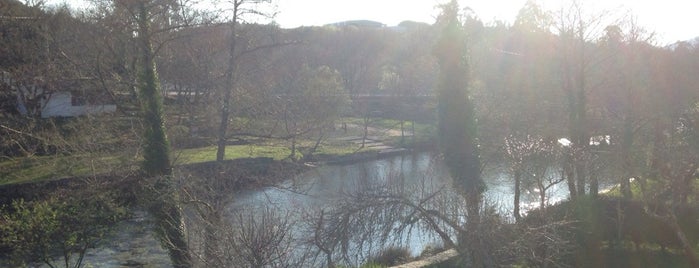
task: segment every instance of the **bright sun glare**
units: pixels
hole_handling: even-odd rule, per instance
[[[350,0],[280,0],[278,5],[279,9],[279,14],[276,20],[283,27],[291,27],[319,25],[348,20],[366,19],[378,21],[390,26],[395,25],[404,20],[411,20],[432,23],[437,13],[435,6],[445,0]],[[699,3],[680,0],[652,1],[618,0],[587,0],[582,3],[592,11],[603,11],[607,10],[622,15],[629,14],[636,17],[641,26],[655,32],[660,44],[668,44],[680,40],[687,40],[699,36],[699,30],[694,26],[699,24],[699,17],[696,13]],[[486,23],[497,20],[511,23],[527,0],[460,0],[461,7],[469,7]],[[569,1],[551,0],[537,0],[545,9],[553,11],[560,10],[562,3]]]
[[[292,28],[302,26],[315,26],[350,20],[371,20],[380,22],[389,26],[393,26],[405,20],[433,23],[438,11],[435,6],[447,0],[274,0],[277,4],[278,15],[274,20],[284,28]],[[626,0],[587,0],[581,1],[587,9],[593,12],[609,11],[619,16],[634,16],[641,26],[656,34],[656,39],[659,45],[671,44],[677,41],[689,40],[699,36],[699,17],[696,13],[699,8],[699,2],[680,0],[650,1]],[[462,7],[470,7],[486,24],[497,20],[512,24],[519,10],[527,0],[459,0]],[[562,5],[571,1],[551,0],[534,0],[547,10],[552,11],[560,10]],[[77,7],[83,6],[86,0],[50,0],[51,3],[69,2],[72,6]]]

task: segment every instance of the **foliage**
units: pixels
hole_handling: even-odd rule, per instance
[[[474,106],[469,95],[470,72],[468,62],[467,36],[466,30],[459,18],[458,2],[454,0],[443,6],[443,11],[437,22],[443,27],[441,36],[435,47],[435,54],[440,67],[439,78],[437,87],[438,103],[438,133],[440,148],[445,163],[454,182],[456,188],[464,194],[466,211],[466,232],[458,232],[460,252],[470,259],[469,264],[475,267],[484,267],[489,260],[487,260],[489,254],[486,250],[481,227],[480,211],[482,203],[482,194],[485,190],[485,184],[482,178],[482,170],[478,140],[477,124]]]
[[[170,172],[170,145],[166,135],[163,114],[163,103],[160,83],[156,69],[155,57],[155,53],[152,42],[151,18],[153,10],[148,5],[153,4],[143,2],[137,4],[133,11],[135,14],[135,21],[138,25],[138,40],[140,52],[138,75],[138,89],[144,123],[143,153],[144,155],[143,170],[150,176],[165,175]]]
[[[382,250],[377,254],[369,259],[368,263],[380,267],[389,267],[410,262],[412,258],[411,254],[409,249],[405,248],[397,247],[389,247]],[[373,265],[368,267],[374,267]]]
[[[438,95],[438,131],[440,147],[450,173],[465,193],[480,195],[485,189],[484,183],[481,177],[481,166],[477,135],[477,125],[474,107],[469,95],[469,68],[467,60],[467,42],[464,30],[458,20],[458,6],[454,0],[444,9],[444,13],[440,18],[444,28],[443,33],[435,48],[435,53],[440,66],[439,82],[437,91]]]
[[[556,233],[562,234],[568,248],[564,261],[567,265],[576,267],[609,266],[615,263],[635,263],[639,257],[653,263],[663,263],[675,258],[682,268],[690,264],[689,256],[675,255],[674,250],[682,249],[683,245],[676,234],[677,230],[668,221],[655,215],[667,213],[666,208],[657,204],[649,206],[640,201],[627,200],[620,197],[610,197],[602,195],[598,198],[586,197],[572,201],[568,200],[543,210],[534,210],[523,218],[522,225],[526,228],[532,228],[543,222],[552,221],[565,221],[569,224],[556,226]],[[699,210],[695,207],[678,208],[678,219],[679,227],[696,246],[698,235],[699,230],[694,222],[699,215]],[[644,253],[650,254],[656,257],[640,257]]]
[[[136,86],[141,107],[141,116],[144,124],[142,145],[144,158],[142,169],[148,177],[144,179],[143,189],[139,195],[143,196],[147,207],[156,220],[155,234],[160,238],[163,247],[167,249],[174,268],[191,267],[192,263],[187,247],[187,242],[180,208],[177,203],[177,196],[173,192],[175,188],[170,180],[172,175],[171,146],[166,134],[164,118],[162,90],[156,67],[156,34],[160,31],[168,31],[172,29],[170,23],[180,24],[172,14],[178,14],[181,8],[180,3],[176,3],[153,1],[140,1],[136,2],[118,1],[114,4],[127,10],[131,15],[129,22],[136,25],[136,36],[132,41],[138,52],[136,64],[137,68]],[[147,195],[148,191],[156,191],[156,195]],[[166,25],[158,25],[161,20],[167,21]]]
[[[312,69],[305,67],[295,84],[291,86],[301,95],[302,101],[300,104],[305,107],[305,112],[314,116],[309,118],[317,122],[328,122],[338,118],[349,108],[350,100],[345,90],[342,82],[342,78],[339,72],[327,66],[322,66]]]
[[[127,217],[126,209],[116,201],[110,194],[102,192],[86,193],[77,193],[73,192],[67,197],[67,193],[44,200],[32,201],[16,200],[11,207],[5,207],[0,218],[2,234],[0,238],[0,249],[7,250],[8,256],[12,266],[21,266],[39,262],[43,262],[52,267],[61,263],[68,267],[82,267],[83,258],[88,250],[97,246],[113,229],[115,224]]]
[[[155,225],[153,228],[154,235],[160,242],[162,246],[166,249],[174,267],[192,267],[192,262],[186,237],[186,226],[183,219],[183,212],[179,203],[180,202],[175,183],[172,175],[166,176],[155,176],[147,177],[141,180],[138,185],[138,191],[135,195],[139,198],[138,202],[152,215],[155,220]]]

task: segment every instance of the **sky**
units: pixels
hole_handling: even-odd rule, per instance
[[[435,6],[439,3],[447,0],[274,0],[277,4],[277,15],[275,20],[281,27],[290,28],[301,26],[315,26],[349,20],[372,20],[393,26],[405,20],[433,23],[438,12]],[[699,36],[699,1],[690,0],[580,0],[591,12],[609,10],[619,14],[626,14],[630,11],[641,26],[656,34],[657,45],[666,45],[682,40],[688,40]],[[485,24],[496,20],[512,23],[526,0],[459,0],[461,7],[470,7]],[[559,10],[564,3],[569,3],[570,0],[535,0],[547,10]],[[75,6],[86,0],[66,0]],[[63,0],[48,0],[53,3],[67,1]]]
[[[441,0],[279,0],[276,20],[282,27],[289,28],[303,26],[320,25],[347,20],[364,19],[378,21],[390,26],[396,25],[404,20],[410,20],[433,23],[438,12],[435,7]],[[649,30],[656,33],[657,42],[661,45],[669,44],[681,40],[688,40],[699,36],[699,1],[691,0],[581,0],[592,12],[609,10],[619,14],[626,14],[630,11],[636,18],[640,25]],[[459,0],[462,7],[468,6],[486,23],[496,20],[512,23],[521,7],[525,4],[526,0]],[[570,1],[560,0],[537,0],[546,10],[559,10],[563,4]]]

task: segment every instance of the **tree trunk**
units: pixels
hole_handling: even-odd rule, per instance
[[[230,94],[230,89],[225,89],[221,111],[221,118],[219,126],[219,131],[218,136],[216,161],[223,161],[225,154],[225,150],[227,143],[227,132],[229,116]]]
[[[546,207],[546,198],[545,189],[544,192],[540,193],[540,209],[543,211]]]
[[[540,204],[540,209],[543,211],[545,209],[546,203],[546,192],[548,188],[544,186],[542,182],[540,180],[538,183],[539,190]]]
[[[466,241],[459,241],[466,243],[467,250],[470,257],[471,258],[470,267],[475,267],[480,268],[485,267],[489,267],[488,254],[484,248],[483,234],[481,232],[481,221],[480,208],[482,200],[482,193],[471,192],[466,194],[467,202],[467,220]]]
[[[412,139],[414,145],[416,141],[415,124],[415,119],[412,120],[411,128],[412,138]]]
[[[622,175],[620,179],[620,188],[622,195],[625,199],[632,199],[632,194],[629,180],[633,174],[632,167],[631,154],[631,150],[633,143],[633,132],[631,119],[628,114],[624,120],[623,131],[621,145],[622,146],[621,151],[622,171]]]
[[[160,239],[162,246],[168,250],[168,254],[172,262],[173,267],[178,268],[183,268],[192,267],[192,262],[185,233],[185,229],[180,208],[175,204],[175,200],[171,197],[165,200],[160,196],[154,203],[150,210],[156,221],[155,232]],[[170,193],[163,193],[166,195],[173,195]]]
[[[666,220],[666,221],[670,226],[673,230],[676,236],[680,242],[683,248],[685,255],[688,259],[691,267],[699,267],[699,258],[695,252],[693,245],[690,243],[685,234],[678,224],[676,216],[674,212],[671,212],[670,219]]]
[[[289,156],[289,157],[291,160],[295,160],[296,154],[296,134],[294,134],[291,139],[292,144],[291,145],[291,152]]]
[[[575,184],[574,170],[572,166],[572,161],[570,160],[566,160],[564,164],[564,169],[563,167],[562,173],[566,178],[566,180],[571,200],[575,200],[577,197],[576,182]],[[570,154],[569,156],[568,154],[567,158],[571,158]]]
[[[217,148],[217,153],[216,160],[220,162],[224,159],[227,140],[227,132],[230,113],[231,91],[235,89],[236,85],[237,59],[236,39],[237,31],[237,21],[239,10],[238,10],[240,3],[235,0],[233,10],[233,17],[231,22],[229,22],[230,27],[229,52],[229,61],[225,76],[225,84],[221,86],[224,92],[221,109],[221,118],[219,126]]]
[[[668,208],[669,215],[663,216],[658,215],[654,213],[648,213],[650,216],[660,220],[668,225],[672,230],[676,237],[680,243],[687,258],[690,264],[690,267],[699,267],[699,258],[696,253],[693,246],[689,241],[686,236],[686,235],[679,225],[678,220],[675,213],[672,208]]]
[[[315,142],[313,146],[303,157],[305,159],[312,159],[313,154],[316,152],[322,141],[324,137],[324,132],[322,126],[319,130],[318,137]]]
[[[370,120],[368,117],[368,114],[367,117],[364,118],[363,131],[362,143],[360,148],[364,148],[366,144],[366,141],[368,137],[368,131]]]
[[[592,172],[589,172],[589,182],[590,180],[589,194],[594,198],[598,197],[599,189],[599,183],[598,179],[597,174],[593,174]]]
[[[406,121],[402,120],[400,121],[401,135],[401,139],[400,144],[403,145],[404,145],[405,135],[404,126],[404,122]]]
[[[322,250],[325,255],[326,259],[326,264],[328,268],[335,268],[334,261],[333,263],[332,256],[332,252],[327,251],[323,250]]]
[[[518,167],[515,171],[514,176],[514,183],[515,181],[514,190],[514,206],[513,213],[516,221],[519,222],[521,217],[520,212],[520,197],[521,171]]]
[[[578,187],[578,194],[581,196],[585,195],[587,181],[589,176],[588,165],[590,163],[590,159],[584,155],[589,153],[589,146],[590,138],[587,129],[587,118],[586,114],[587,110],[586,106],[587,100],[586,101],[585,80],[585,74],[584,67],[581,65],[578,81],[576,113],[576,140],[575,142],[583,155],[583,157],[576,159],[576,172]],[[584,60],[584,47],[580,50],[582,54],[581,59]],[[590,188],[590,192],[597,189]]]
[[[577,192],[578,196],[584,196],[586,193],[586,174],[585,165],[579,160],[578,159],[574,165],[575,172],[574,172],[576,179]]]

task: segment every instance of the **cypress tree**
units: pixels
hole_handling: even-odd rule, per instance
[[[163,116],[163,101],[160,92],[161,91],[156,69],[155,58],[150,35],[151,34],[148,10],[142,1],[139,5],[138,25],[139,29],[138,38],[141,51],[140,66],[138,76],[138,83],[139,95],[144,123],[144,142],[143,146],[144,158],[142,169],[151,176],[169,175],[171,167],[170,160],[170,145],[166,135]]]
[[[485,184],[481,176],[481,165],[477,134],[477,124],[474,105],[469,97],[468,87],[469,83],[469,69],[467,58],[466,35],[457,17],[458,6],[453,2],[445,7],[444,13],[441,17],[444,29],[435,51],[440,67],[438,86],[438,132],[441,151],[448,170],[462,192],[467,195],[481,196],[485,189]]]
[[[454,0],[443,6],[443,12],[437,23],[443,27],[442,34],[435,47],[435,54],[439,62],[440,70],[437,88],[438,98],[438,131],[440,147],[446,165],[458,189],[466,199],[467,221],[466,234],[459,234],[459,247],[462,253],[469,257],[470,262],[472,267],[483,267],[485,262],[485,253],[480,245],[480,238],[478,234],[480,218],[479,211],[482,201],[482,195],[485,190],[485,184],[481,176],[481,165],[477,134],[477,124],[474,106],[469,97],[469,67],[467,59],[467,36],[458,17],[458,3]]]
[[[174,268],[192,267],[182,220],[181,211],[176,202],[174,191],[170,183],[172,177],[170,153],[170,145],[166,135],[163,112],[163,102],[157,74],[155,59],[155,53],[153,49],[150,24],[151,14],[147,1],[137,1],[136,6],[136,19],[138,26],[138,40],[140,51],[138,82],[138,88],[144,122],[144,142],[143,146],[144,158],[142,168],[148,177],[157,179],[153,189],[142,189],[141,195],[146,197],[149,210],[156,220],[155,232],[168,252]],[[154,190],[159,193],[154,195],[146,192]]]

